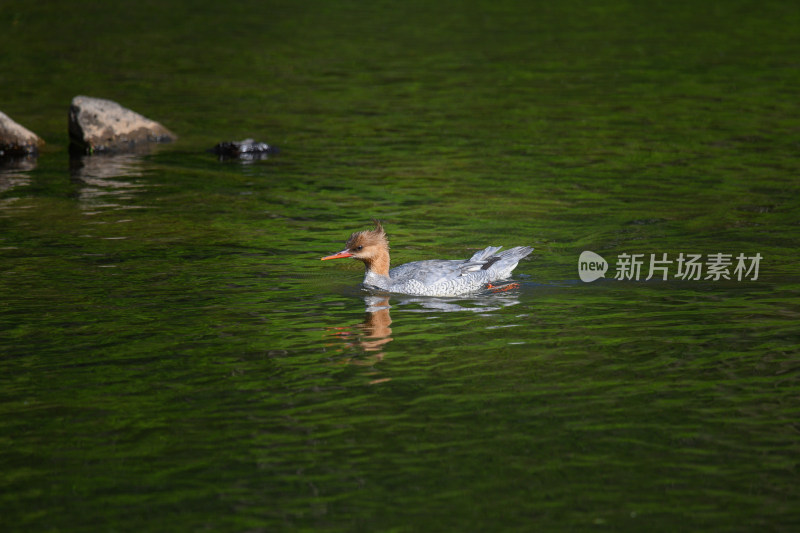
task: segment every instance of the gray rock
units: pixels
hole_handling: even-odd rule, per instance
[[[44,141],[34,133],[17,123],[1,111],[0,114],[0,158],[15,157],[22,157],[37,154],[40,147],[44,145]]]
[[[109,100],[84,96],[77,96],[72,100],[69,112],[69,134],[71,143],[85,153],[106,152],[137,152],[147,148],[150,144],[174,141],[178,137],[160,124],[124,107],[113,101]]]

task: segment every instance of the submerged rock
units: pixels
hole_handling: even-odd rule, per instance
[[[246,139],[241,141],[221,142],[209,151],[218,155],[220,159],[229,159],[233,158],[245,160],[267,159],[268,155],[277,153],[277,148],[266,143],[262,142],[257,142],[252,139]]]
[[[161,143],[174,141],[178,137],[162,125],[120,105],[114,101],[84,96],[77,96],[72,100],[69,112],[69,134],[72,145],[84,153],[107,152],[137,152],[147,148],[152,143]]]
[[[16,158],[36,155],[40,147],[44,145],[44,141],[34,133],[19,124],[13,120],[4,113],[0,111],[0,159],[11,158]]]

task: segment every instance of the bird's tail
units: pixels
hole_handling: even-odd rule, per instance
[[[534,249],[533,247],[523,246],[516,247],[500,252],[503,247],[493,247],[491,246],[477,252],[470,258],[470,262],[485,262],[495,257],[499,258],[496,262],[509,263],[516,263],[523,258],[529,255]]]

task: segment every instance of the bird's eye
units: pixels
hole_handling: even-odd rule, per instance
[[[361,251],[363,247],[363,245],[360,245],[356,247],[356,251]]]

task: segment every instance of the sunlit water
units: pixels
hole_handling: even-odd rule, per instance
[[[3,110],[49,142],[39,158],[0,169],[0,467],[0,522],[7,531],[357,530],[372,531],[791,530],[800,524],[798,508],[800,274],[798,269],[800,114],[797,101],[800,12],[794,3],[636,6],[620,3],[445,5],[322,5],[97,6],[75,2],[69,17],[33,3],[0,7],[0,47],[0,78]],[[393,264],[431,258],[466,258],[487,245],[536,247],[514,272],[515,289],[452,298],[425,298],[367,293],[359,287],[364,267],[356,261],[318,261],[340,249],[351,232],[368,228],[371,216],[382,219],[391,240]],[[78,93],[110,98],[163,122],[182,139],[149,155],[69,158],[66,148],[66,106]],[[220,141],[249,137],[279,145],[280,153],[262,161],[219,161],[205,150]],[[731,254],[730,277],[676,278],[678,256]],[[605,277],[589,283],[579,280],[578,259],[588,249],[609,262]],[[641,275],[615,279],[623,254],[644,254]],[[762,256],[758,273],[735,273],[737,255]],[[650,256],[667,253],[669,276],[649,275]]]

